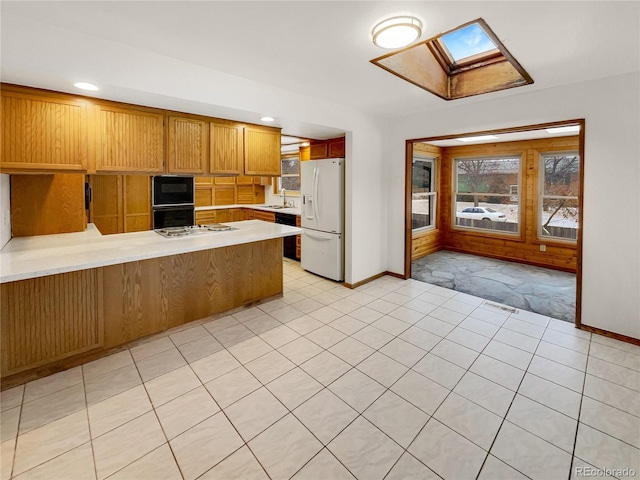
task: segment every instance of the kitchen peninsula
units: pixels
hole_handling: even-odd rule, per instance
[[[3,382],[11,375],[52,371],[90,353],[97,354],[149,335],[218,313],[282,294],[282,238],[301,233],[299,228],[255,220],[228,223],[237,230],[174,238],[165,238],[152,231],[103,236],[90,224],[86,232],[14,238],[0,252],[2,367]]]

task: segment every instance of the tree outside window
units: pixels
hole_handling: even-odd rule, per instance
[[[279,177],[277,189],[279,191],[273,193],[279,193],[282,188],[286,189],[288,196],[290,192],[292,195],[299,194],[301,186],[300,179],[300,161],[298,155],[294,156],[282,158],[281,163],[281,177]]]
[[[580,155],[576,152],[557,152],[540,155],[540,176],[539,213],[538,218],[539,234],[540,238],[552,238],[572,241],[576,241],[579,224],[580,169]]]

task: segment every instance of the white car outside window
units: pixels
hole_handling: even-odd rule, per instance
[[[465,209],[460,212],[456,212],[456,217],[460,218],[476,220],[490,220],[496,222],[506,222],[506,216],[504,213],[498,212],[488,207],[470,207]]]

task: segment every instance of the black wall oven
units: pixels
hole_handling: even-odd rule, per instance
[[[181,206],[184,205],[194,205],[194,189],[194,177],[186,176],[154,176],[152,186],[153,207]]]
[[[189,176],[153,176],[152,185],[153,229],[159,229],[169,227],[191,226],[195,224],[195,214],[194,210],[195,202],[195,195],[194,178]]]

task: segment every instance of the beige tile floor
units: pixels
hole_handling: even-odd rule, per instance
[[[473,296],[416,281],[385,277],[353,290],[304,272],[295,261],[284,265],[285,297],[167,335],[99,360],[1,393],[1,479],[122,479],[349,479],[566,479],[595,474],[593,469],[621,469],[608,474],[623,477],[625,468],[640,472],[640,348],[574,329],[571,324],[528,312],[512,314]]]

